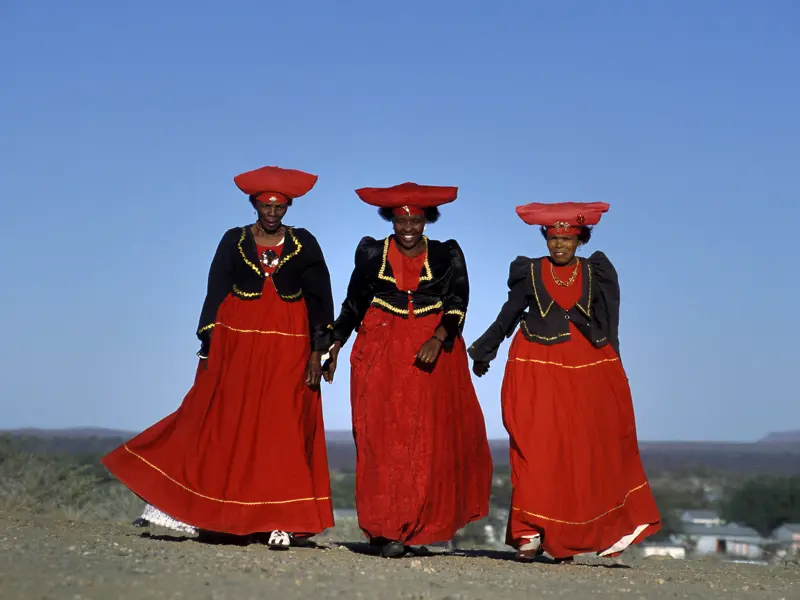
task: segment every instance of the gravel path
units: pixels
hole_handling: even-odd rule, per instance
[[[456,553],[446,556],[412,557],[390,561],[371,555],[364,544],[333,545],[327,549],[304,548],[273,552],[257,544],[245,546],[207,544],[179,537],[143,533],[120,526],[67,521],[33,515],[0,512],[0,595],[5,600],[86,600],[143,599],[243,600],[268,598],[321,600],[331,598],[450,600],[540,598],[611,598],[652,599],[701,598],[705,600],[800,599],[800,568],[793,566],[773,567],[664,559],[625,558],[626,565],[612,565],[588,559],[575,566],[558,566],[546,563],[520,564],[510,560],[511,553]]]

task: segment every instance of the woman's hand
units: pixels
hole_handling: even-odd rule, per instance
[[[439,337],[433,336],[422,345],[416,356],[417,360],[425,364],[431,364],[435,362],[442,348],[443,342]]]
[[[481,377],[486,374],[489,370],[490,364],[487,362],[475,361],[473,364],[473,372],[477,377]]]
[[[312,351],[307,364],[305,378],[305,384],[310,387],[314,388],[319,386],[322,376],[322,370],[321,359],[322,353],[317,351]]]
[[[333,382],[338,362],[338,357],[342,344],[336,341],[329,351],[328,368],[322,374],[325,380],[329,384]]]

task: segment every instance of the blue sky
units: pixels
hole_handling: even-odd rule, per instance
[[[603,249],[617,265],[622,285],[622,352],[634,395],[640,438],[748,440],[779,429],[800,428],[800,403],[794,377],[800,355],[794,229],[800,216],[800,5],[792,0],[440,2],[161,2],[113,3],[3,0],[0,4],[0,110],[0,254],[2,326],[0,397],[0,428],[24,426],[59,427],[91,425],[140,430],[178,407],[192,380],[198,345],[194,335],[210,259],[223,231],[253,220],[249,204],[232,184],[234,174],[270,163],[320,174],[318,186],[292,208],[286,221],[313,231],[329,259],[337,305],[342,300],[356,243],[363,235],[384,236],[389,228],[351,190],[406,181],[460,186],[460,198],[429,231],[432,238],[458,238],[466,254],[474,290],[465,335],[469,343],[493,320],[505,297],[508,264],[515,256],[543,254],[540,234],[517,219],[513,206],[530,201],[608,201],[612,206],[588,249]],[[498,396],[504,361],[496,361],[491,375],[475,382],[491,437],[503,437]],[[335,385],[324,389],[326,426],[333,429],[349,428],[348,369],[342,369]]]

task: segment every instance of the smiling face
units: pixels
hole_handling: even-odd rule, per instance
[[[253,203],[258,215],[258,220],[262,228],[268,233],[276,233],[280,228],[282,224],[282,220],[288,209],[288,204],[277,202],[263,202],[259,200]]]
[[[576,252],[580,244],[578,236],[574,235],[569,236],[565,235],[547,234],[547,245],[551,259],[555,265],[562,266],[572,264],[575,258]]]
[[[392,220],[396,242],[402,249],[411,250],[420,244],[425,229],[426,221],[424,215],[413,214],[409,215],[395,215]]]

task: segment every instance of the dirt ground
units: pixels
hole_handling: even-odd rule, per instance
[[[266,598],[297,599],[301,598],[422,599],[460,600],[492,598],[596,598],[671,599],[679,598],[800,600],[800,569],[796,566],[760,566],[699,561],[624,557],[624,564],[602,563],[590,558],[573,567],[546,563],[524,564],[513,562],[510,553],[474,553],[457,551],[452,554],[387,560],[374,556],[363,543],[332,544],[326,549],[303,548],[275,552],[255,543],[245,546],[210,544],[168,535],[158,530],[147,533],[122,526],[76,522],[19,513],[0,513],[0,596],[5,600],[67,599],[72,600],[152,599],[243,600]]]

